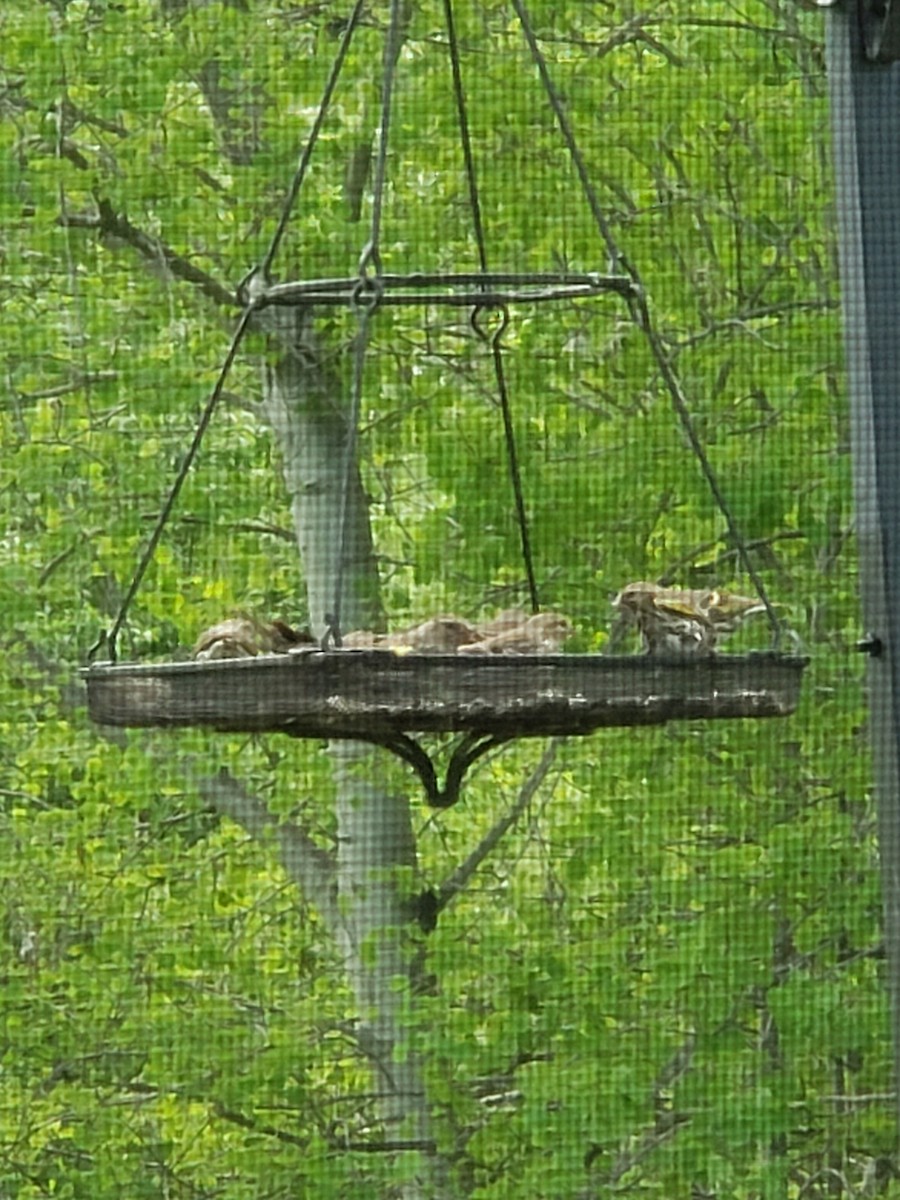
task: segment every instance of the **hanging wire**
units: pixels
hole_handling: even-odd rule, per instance
[[[502,357],[502,338],[509,324],[509,312],[505,305],[477,307],[473,310],[470,322],[475,332],[490,348],[494,365],[496,383],[503,423],[508,463],[513,490],[523,559],[529,590],[532,613],[540,612],[539,596],[535,574],[514,426]],[[493,333],[482,323],[482,317],[487,311],[499,316],[499,322]]]
[[[338,648],[342,645],[341,621],[342,615],[344,582],[347,554],[347,522],[349,507],[349,496],[355,468],[366,353],[368,346],[370,320],[380,302],[380,288],[377,276],[373,279],[361,280],[361,286],[350,304],[357,317],[357,329],[354,339],[353,368],[350,411],[347,426],[347,436],[343,472],[343,484],[339,498],[337,556],[334,578],[334,591],[331,611],[324,614],[325,630],[321,645],[324,650],[332,644]]]
[[[402,43],[401,31],[404,21],[402,0],[392,0],[389,29],[384,52],[379,143],[373,186],[372,208],[369,238],[361,253],[358,266],[358,279],[351,296],[351,309],[356,313],[357,327],[354,344],[352,388],[343,473],[343,485],[339,502],[337,551],[332,608],[325,616],[326,629],[322,641],[323,649],[333,644],[339,648],[342,644],[341,623],[347,551],[347,522],[350,492],[356,460],[366,352],[368,347],[370,320],[380,304],[383,293],[383,275],[380,254],[380,236],[386,175],[395,70]]]
[[[248,304],[242,313],[212,393],[203,409],[191,442],[157,520],[111,629],[108,633],[102,633],[88,652],[88,661],[92,660],[105,640],[107,645],[108,661],[114,664],[117,660],[116,644],[131,604],[142,582],[172,511],[184,482],[189,472],[222,393],[227,376],[250,321],[258,305],[255,301]]]
[[[784,628],[769,598],[764,582],[754,565],[738,524],[696,430],[682,386],[650,313],[645,291],[637,268],[627,260],[618,247],[602,210],[559,94],[551,78],[523,0],[511,0],[571,158],[575,166],[586,199],[608,252],[611,264],[625,271],[633,280],[634,290],[628,301],[633,320],[644,335],[670,396],[674,409],[717,505],[725,520],[729,535],[745,570],[752,581],[766,612],[773,635],[774,649],[779,648]]]
[[[367,0],[356,0],[353,10],[345,25],[336,56],[331,68],[308,140],[304,146],[288,192],[284,202],[279,220],[259,269],[264,279],[268,278],[271,266],[284,235],[295,203],[304,180],[316,144],[327,114],[354,33]]]
[[[388,35],[385,46],[382,87],[381,118],[373,187],[372,208],[369,239],[361,254],[358,271],[361,279],[367,276],[371,269],[377,276],[382,274],[379,247],[391,119],[395,70],[402,43],[401,33],[404,22],[404,0],[392,0]]]
[[[194,461],[221,396],[229,372],[254,314],[264,304],[264,292],[254,295],[251,287],[243,297],[245,304],[213,390],[202,412],[187,452],[165,501],[111,629],[107,633],[103,632],[88,652],[88,662],[92,659],[106,641],[109,662],[117,662],[117,641],[131,605],[151,562],[182,487]],[[309,138],[303,149],[282,209],[278,223],[259,267],[249,274],[265,282],[284,234],[326,116],[352,38],[365,4],[365,0],[357,0],[345,27],[337,54],[331,68]]]
[[[485,306],[475,306],[471,318],[472,327],[481,339],[490,346],[502,416],[508,463],[514,495],[517,521],[532,610],[536,614],[540,605],[514,428],[502,356],[501,340],[510,319],[506,305],[490,306],[500,313],[500,324],[492,334],[480,324],[481,314],[486,310]],[[471,209],[481,271],[484,276],[488,273],[486,243],[474,162],[453,10],[452,0],[444,0],[444,6],[458,119]]]

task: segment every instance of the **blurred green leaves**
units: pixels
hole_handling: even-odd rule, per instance
[[[836,1104],[836,1086],[877,1096],[890,1089],[875,846],[860,669],[847,653],[858,631],[819,21],[782,3],[747,0],[707,19],[663,0],[643,15],[605,4],[531,3],[532,15],[615,237],[638,268],[701,437],[765,579],[814,655],[802,708],[791,721],[612,731],[566,744],[557,778],[449,908],[427,943],[438,994],[421,998],[438,1140],[451,1150],[460,1195],[572,1197],[630,1185],[668,1195],[782,1195],[837,1163],[852,1181],[891,1144],[889,1104]],[[9,1034],[0,1111],[0,1188],[22,1200],[34,1197],[387,1195],[399,1169],[385,1156],[336,1152],[348,1140],[376,1139],[348,993],[313,910],[286,882],[274,854],[204,808],[181,768],[187,758],[230,767],[276,811],[333,848],[332,781],[320,746],[238,736],[96,730],[87,723],[77,668],[114,615],[191,436],[237,318],[126,244],[99,237],[89,222],[100,197],[170,252],[232,289],[266,246],[335,51],[343,5],[127,3],[6,6],[0,157],[3,399],[0,403],[0,606],[0,818],[3,824],[0,1024]],[[503,351],[542,599],[572,613],[583,645],[600,645],[610,624],[609,598],[628,579],[671,574],[683,583],[747,583],[642,338],[616,299],[513,308]],[[472,615],[526,598],[491,357],[460,311],[437,307],[379,312],[366,368],[361,449],[387,603],[395,625],[444,608]],[[303,581],[276,440],[260,418],[262,338],[248,341],[122,636],[125,657],[177,657],[205,624],[236,607],[303,622]],[[604,251],[506,4],[457,5],[463,65],[491,269],[606,271]],[[438,4],[419,3],[400,63],[381,249],[386,270],[471,270],[477,261]],[[376,127],[384,3],[362,27],[276,267],[279,279],[352,275],[369,228],[371,195],[343,199],[347,163]],[[511,802],[537,758],[527,741],[480,767],[456,810],[419,822],[422,873],[438,887]],[[352,320],[326,312],[318,331],[346,387]]]

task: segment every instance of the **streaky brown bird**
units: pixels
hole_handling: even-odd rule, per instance
[[[573,632],[573,625],[562,613],[546,612],[529,617],[520,625],[477,642],[461,646],[457,653],[464,655],[538,655],[559,653],[564,642]]]
[[[370,630],[354,630],[342,636],[342,642],[341,649],[369,649],[375,647],[379,642],[383,640],[384,635],[378,634]]]
[[[458,647],[478,639],[478,634],[474,627],[462,618],[451,614],[439,614],[405,629],[386,634],[377,634],[369,630],[352,631],[342,637],[342,648],[358,649],[362,648],[424,654],[435,653],[455,653]]]
[[[202,631],[196,640],[191,656],[198,661],[254,657],[264,654],[285,653],[294,646],[316,644],[308,632],[294,629],[282,620],[267,622],[248,614],[226,619]]]
[[[479,635],[475,627],[464,619],[452,614],[439,614],[407,629],[387,635],[380,644],[391,649],[406,649],[414,653],[454,653],[460,648],[478,641]]]
[[[475,628],[482,639],[493,637],[524,625],[529,619],[532,614],[522,608],[514,607],[503,610],[492,617],[480,620],[476,623]]]
[[[762,601],[714,589],[689,589],[667,588],[648,581],[640,581],[624,586],[612,604],[640,633],[645,651],[651,654],[708,655],[748,617],[766,610]]]

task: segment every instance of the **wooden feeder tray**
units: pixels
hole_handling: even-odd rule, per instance
[[[557,655],[513,656],[401,655],[381,650],[306,651],[244,659],[154,664],[95,665],[85,670],[90,717],[98,723],[121,726],[204,726],[224,731],[281,732],[308,738],[354,738],[412,731],[431,732],[473,731],[508,736],[588,734],[601,727],[657,724],[675,719],[709,719],[787,716],[796,709],[806,657],[761,653],[673,659],[645,656]]]
[[[709,719],[786,716],[796,710],[806,658],[766,652],[698,658],[580,655],[477,656],[398,654],[383,650],[302,651],[245,659],[154,664],[94,665],[84,671],[90,717],[99,724],[135,727],[207,727],[221,731],[280,732],[301,738],[366,740],[397,753],[419,773],[431,804],[443,807],[455,802],[465,771],[483,753],[516,737],[586,735],[600,728],[657,724],[676,719]],[[463,734],[451,758],[444,787],[439,786],[431,760],[409,732]]]
[[[709,719],[787,716],[796,709],[806,657],[761,653],[673,659],[646,656],[554,655],[515,656],[399,655],[383,650],[302,651],[247,659],[153,664],[95,665],[85,670],[90,717],[98,723],[121,726],[204,726],[224,731],[281,732],[308,738],[354,738],[412,731],[431,732],[473,731],[511,736],[588,734],[601,727],[657,724],[675,719]]]

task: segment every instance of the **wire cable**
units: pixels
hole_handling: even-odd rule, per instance
[[[522,554],[533,612],[537,613],[540,607],[527,514],[508,389],[503,364],[501,338],[508,324],[509,314],[505,306],[489,306],[500,312],[501,320],[498,328],[492,335],[480,325],[480,316],[488,306],[475,306],[471,319],[472,328],[490,348],[502,417],[507,458],[514,498]],[[453,10],[452,0],[444,0],[454,92],[474,230],[482,274],[488,274],[486,242],[476,175]]]
[[[265,302],[264,292],[254,295],[249,291],[243,298],[244,306],[215,385],[202,411],[187,452],[165,501],[109,633],[103,631],[88,652],[87,659],[91,661],[105,640],[110,663],[117,661],[117,641],[133,600],[139,589],[203,439],[219,401],[229,372],[254,314]],[[258,275],[265,286],[272,263],[280,245],[322,127],[355,30],[366,0],[357,0],[345,27],[338,52],[332,65],[311,131],[303,150],[282,208],[279,220],[261,264],[251,275]]]
[[[611,263],[629,274],[634,284],[634,292],[628,301],[634,322],[646,338],[680,423],[717,505],[725,521],[731,541],[764,606],[773,634],[774,649],[778,649],[782,638],[783,624],[770,601],[764,582],[755,567],[736,519],[698,434],[679,378],[653,320],[639,272],[624,256],[616,243],[595,191],[560,96],[552,80],[532,27],[524,0],[511,0],[527,43],[580,181],[582,189],[608,253]]]
[[[351,307],[357,315],[357,330],[354,340],[353,373],[343,474],[343,483],[339,504],[337,550],[331,611],[325,615],[326,630],[323,640],[323,648],[330,644],[340,647],[342,643],[341,623],[347,550],[347,524],[351,484],[356,464],[359,425],[366,354],[369,336],[369,323],[380,302],[383,291],[380,240],[396,64],[400,53],[404,12],[403,0],[392,0],[388,33],[384,51],[380,132],[374,179],[369,238],[361,253],[358,266],[358,280],[351,295]]]

